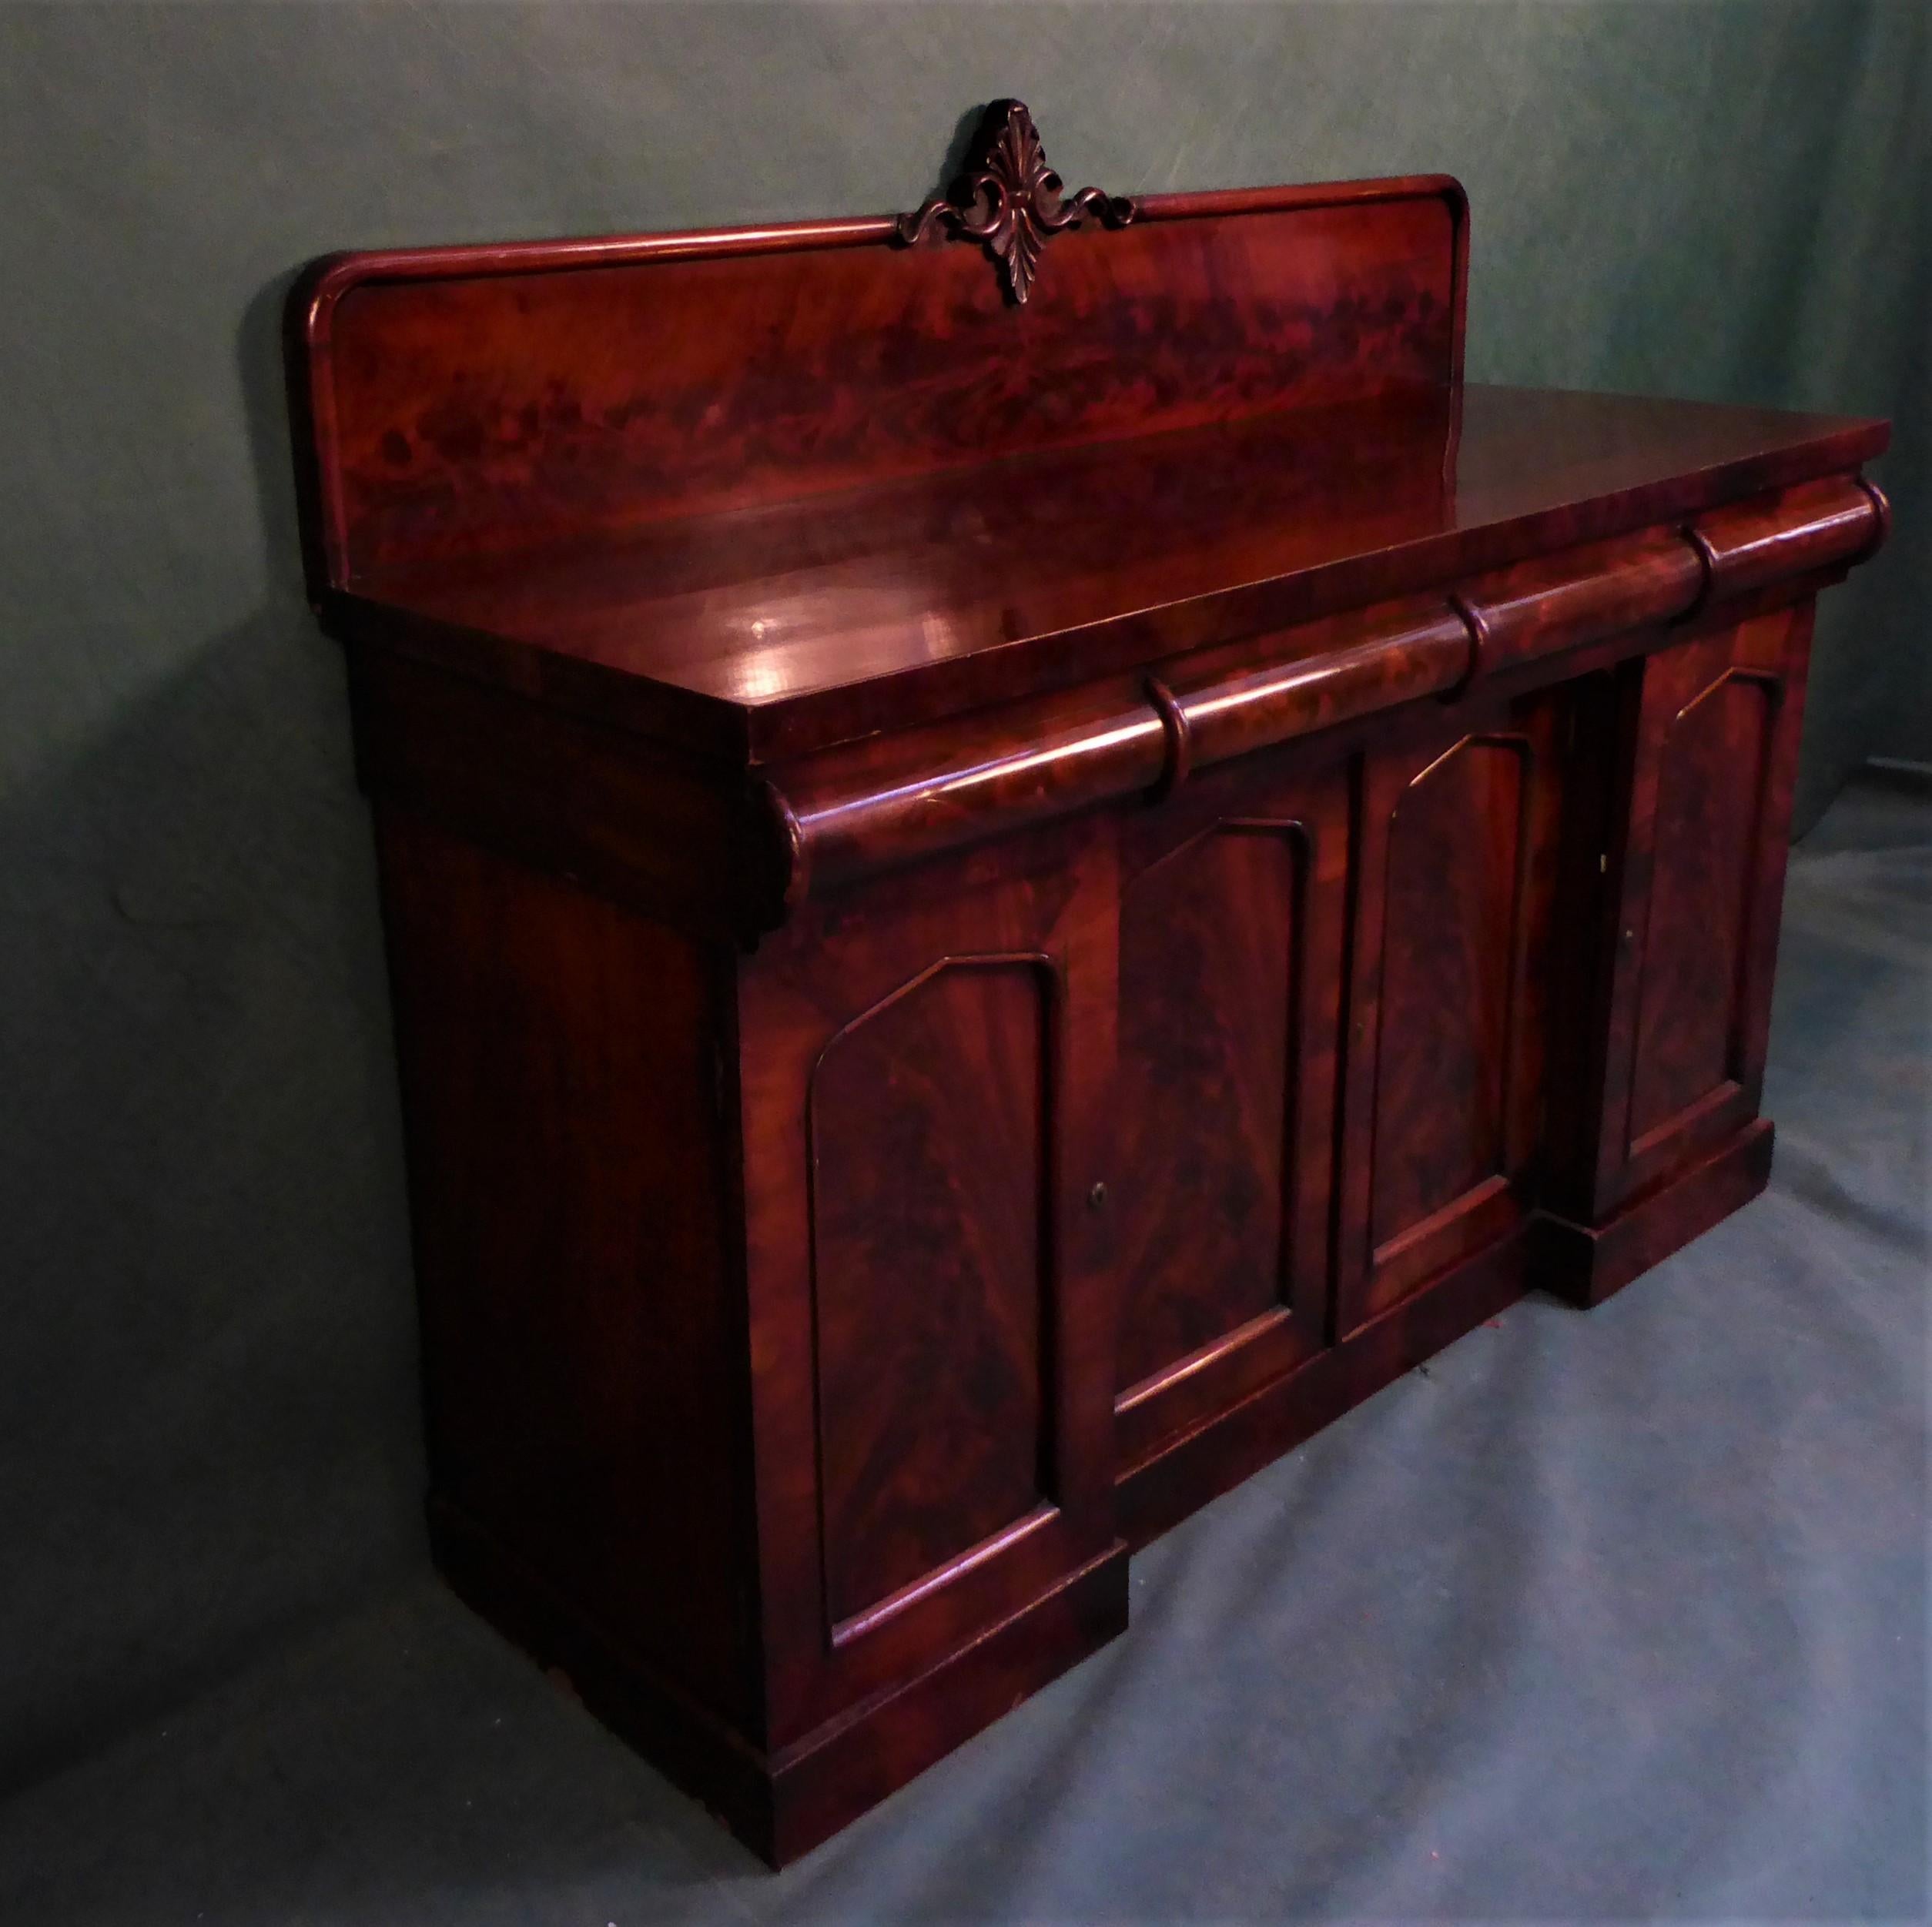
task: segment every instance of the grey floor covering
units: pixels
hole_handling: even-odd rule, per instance
[[[1130,1634],[784,1876],[770,1876],[421,1572],[18,1794],[0,1812],[0,1919],[8,1922],[541,1923],[1365,1919],[1922,1919],[1927,1897],[1927,1064],[1932,1006],[1932,804],[1870,785],[1848,793],[1793,858],[1768,1102],[1780,1132],[1770,1194],[1594,1314],[1526,1301],[1170,1535],[1135,1562]]]

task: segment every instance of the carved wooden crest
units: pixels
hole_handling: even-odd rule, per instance
[[[1061,178],[1048,166],[1038,132],[1024,103],[1004,99],[989,106],[970,151],[966,169],[949,197],[936,198],[899,220],[899,238],[909,246],[923,242],[942,229],[984,244],[1002,266],[1013,300],[1023,305],[1028,299],[1046,237],[1074,226],[1090,212],[1110,227],[1123,227],[1134,219],[1137,206],[1130,198],[1108,196],[1091,186],[1066,197]]]

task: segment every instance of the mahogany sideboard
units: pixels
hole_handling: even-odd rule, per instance
[[[1463,383],[1466,202],[1446,177],[1119,199],[1063,192],[1021,106],[999,103],[958,189],[912,216],[629,238],[343,255],[316,263],[290,302],[289,362],[309,579],[323,623],[347,648],[360,778],[373,804],[406,1122],[437,1557],[454,1587],[771,1861],[797,1855],[1126,1626],[1127,1552],[1533,1286],[1594,1303],[1755,1195],[1772,1156],[1760,1093],[1814,597],[1883,540],[1884,423]]]

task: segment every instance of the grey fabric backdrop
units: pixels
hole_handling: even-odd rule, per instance
[[[1899,537],[1824,624],[1806,754],[1807,815],[1867,751],[1932,758],[1924,514],[1932,502],[1926,368],[1932,38],[1920,5],[1823,5],[584,7],[0,5],[0,1793],[44,1778],[306,1629],[323,1625],[420,1561],[413,1331],[395,1101],[365,819],[352,786],[340,668],[300,607],[274,337],[280,297],[302,259],[339,246],[639,228],[910,206],[932,188],[962,112],[999,92],[1028,98],[1065,172],[1120,192],[1443,168],[1461,175],[1473,198],[1472,375],[1893,413]]]

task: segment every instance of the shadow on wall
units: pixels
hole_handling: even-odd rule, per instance
[[[353,786],[341,664],[302,602],[278,343],[284,275],[249,303],[237,338],[273,596],[259,614],[193,652],[189,667],[78,754],[5,801],[0,855],[17,922],[45,934],[0,957],[12,1142],[0,1166],[0,1216],[8,1226],[10,1398],[0,1426],[0,1539],[8,1548],[0,1639],[18,1659],[0,1675],[0,1793],[40,1777],[172,1703],[303,1622],[327,1618],[419,1554],[420,1460],[399,1128],[367,814]]]

